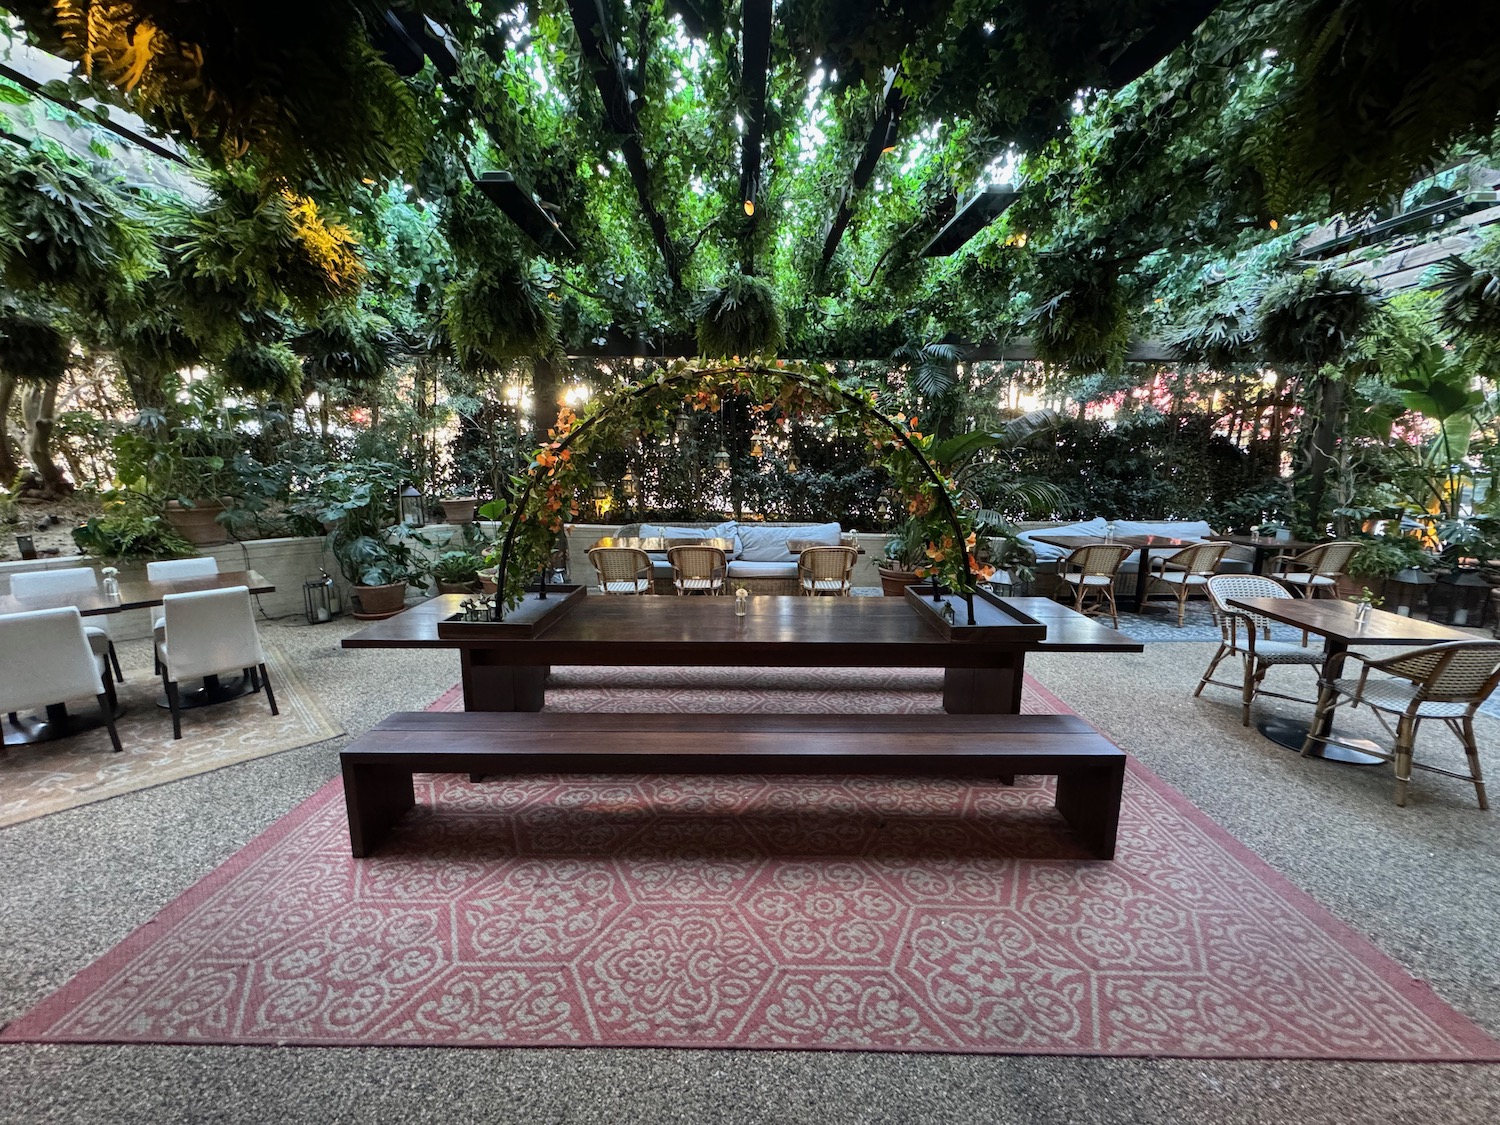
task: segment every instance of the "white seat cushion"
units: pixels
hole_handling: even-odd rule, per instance
[[[1207,586],[1207,576],[1199,574],[1191,574],[1180,571],[1155,572],[1152,577],[1157,580],[1173,584],[1192,586]]]
[[[1331,587],[1336,584],[1334,579],[1321,575],[1312,574],[1305,572],[1291,572],[1276,574],[1277,580],[1296,585],[1309,585],[1321,587]]]
[[[1409,681],[1373,675],[1366,681],[1360,702],[1389,712],[1404,713],[1417,693],[1417,686]],[[1463,716],[1468,710],[1467,704],[1446,702],[1426,701],[1418,705],[1416,713],[1421,718],[1455,718]],[[1342,695],[1353,696],[1358,686],[1357,679],[1338,679],[1334,686]]]
[[[1101,575],[1092,575],[1066,574],[1062,576],[1064,580],[1077,586],[1080,582],[1085,586],[1090,587],[1105,587],[1110,585],[1112,581],[1109,577]]]
[[[602,588],[605,593],[612,594],[642,594],[651,592],[652,585],[650,581],[645,579],[637,580],[618,580],[605,583]]]
[[[837,591],[842,590],[847,586],[843,580],[835,579],[802,579],[802,588],[816,592],[829,591]]]
[[[687,590],[699,591],[704,590],[714,590],[723,589],[723,579],[703,577],[687,577],[677,580],[678,587]]]

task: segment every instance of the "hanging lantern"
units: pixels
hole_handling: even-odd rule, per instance
[[[885,496],[881,496],[876,505],[875,512],[877,519],[884,523],[889,522],[892,514],[892,510],[890,502]]]
[[[788,455],[785,462],[786,472],[791,475],[797,475],[800,471],[800,462],[797,456],[793,453]]]
[[[714,456],[713,460],[715,468],[719,471],[725,473],[729,472],[731,462],[730,455],[726,448],[722,447]]]
[[[637,490],[636,479],[628,468],[623,475],[620,482],[621,493],[626,501],[635,501],[637,494]]]
[[[324,571],[320,571],[320,577],[305,580],[304,585],[304,603],[305,615],[308,625],[329,622],[336,613],[336,605],[333,579]]]
[[[749,456],[759,459],[763,456],[763,446],[758,438],[752,441],[749,450]]]
[[[423,494],[413,485],[409,484],[399,493],[398,510],[401,522],[413,527],[420,527],[425,526],[425,507]]]
[[[680,437],[686,437],[690,434],[691,428],[691,418],[685,406],[678,410],[675,428],[676,434]]]

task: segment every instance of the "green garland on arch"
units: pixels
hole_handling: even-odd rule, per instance
[[[824,364],[757,359],[713,362],[681,360],[611,395],[596,397],[580,415],[565,410],[545,443],[533,453],[516,505],[498,553],[500,593],[507,611],[515,606],[551,554],[557,535],[574,515],[574,498],[587,492],[593,481],[584,453],[589,449],[618,447],[645,437],[666,439],[677,406],[686,403],[699,410],[716,411],[724,394],[740,394],[760,404],[751,408],[764,414],[831,419],[839,433],[863,433],[901,490],[909,517],[923,528],[930,564],[917,573],[959,594],[971,594],[992,571],[973,557],[975,540],[972,519],[961,504],[958,487],[927,460],[932,438],[919,432],[917,418],[890,418],[877,409],[875,391],[857,380],[837,378]]]

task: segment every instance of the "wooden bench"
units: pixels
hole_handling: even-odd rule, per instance
[[[1056,807],[1088,848],[1101,859],[1113,859],[1126,755],[1076,715],[613,714],[609,713],[413,712],[392,714],[340,753],[353,856],[369,856],[415,801],[413,773],[467,773],[472,776],[567,773],[923,775],[1012,779],[1017,774],[1057,776]]]

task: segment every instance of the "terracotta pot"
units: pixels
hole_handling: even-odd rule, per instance
[[[193,508],[188,508],[176,501],[167,501],[165,508],[164,517],[183,537],[196,546],[213,546],[230,542],[229,537],[223,525],[216,521],[216,517],[226,510],[225,505],[215,500],[196,500]]]
[[[355,584],[353,590],[361,609],[352,616],[362,620],[374,620],[393,616],[404,609],[407,584],[403,582],[372,586]]]
[[[437,581],[436,586],[440,594],[468,594],[474,592],[477,583],[454,583]]]
[[[483,592],[493,594],[498,592],[497,575],[497,566],[479,570],[478,577]]]
[[[439,503],[443,511],[445,523],[460,525],[474,521],[477,505],[477,497],[464,497],[462,498],[440,499]]]
[[[878,566],[877,569],[881,579],[883,595],[890,597],[904,597],[906,587],[921,580],[914,571]]]

